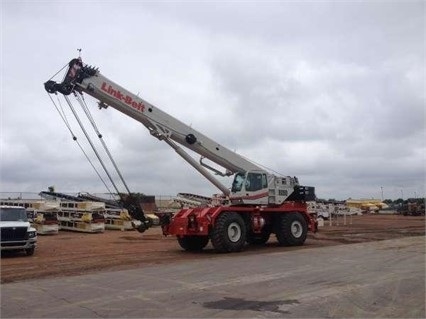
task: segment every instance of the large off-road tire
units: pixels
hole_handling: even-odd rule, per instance
[[[34,254],[35,250],[34,246],[33,248],[31,248],[25,249],[25,252],[27,256],[32,256]]]
[[[303,245],[307,237],[308,228],[307,223],[305,219],[301,214],[296,212],[286,213],[282,214],[279,218],[276,232],[276,236],[280,245],[283,246],[296,246]]]
[[[200,251],[207,245],[209,241],[209,237],[207,236],[185,236],[183,237],[177,237],[178,242],[179,244],[184,250],[189,251]]]
[[[255,245],[263,245],[269,240],[271,233],[271,231],[267,229],[263,229],[261,233],[258,234],[254,233],[251,231],[247,234],[247,236],[246,240],[248,244]]]
[[[222,253],[234,252],[238,252],[242,250],[245,244],[246,238],[246,232],[247,232],[244,220],[239,214],[232,212],[225,212],[220,215],[217,219],[211,233],[211,239],[213,246],[217,252]]]

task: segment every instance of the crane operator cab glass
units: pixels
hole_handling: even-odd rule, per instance
[[[268,185],[267,181],[267,177],[265,173],[252,172],[244,173],[239,172],[235,175],[231,191],[234,193],[246,190],[247,192],[258,191],[264,189],[266,189]]]
[[[268,199],[268,182],[266,173],[257,171],[258,172],[240,172],[235,175],[231,190],[231,201],[236,203],[257,204],[266,204]]]
[[[234,179],[231,190],[232,193],[240,192],[242,189],[243,184],[245,179],[245,173],[237,173],[234,178]]]

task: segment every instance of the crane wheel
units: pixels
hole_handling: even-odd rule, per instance
[[[242,250],[245,244],[246,238],[246,228],[245,223],[243,219],[239,214],[232,212],[225,212],[218,216],[215,223],[210,236],[213,246],[218,253],[238,252]]]
[[[185,250],[188,251],[201,251],[207,245],[209,241],[209,237],[207,236],[184,236],[182,237],[177,237],[178,242],[181,247]]]
[[[307,223],[304,217],[300,213],[294,212],[289,213],[285,213],[279,216],[279,220],[276,231],[276,236],[280,245],[283,246],[296,246],[303,245],[307,237],[308,228]]]

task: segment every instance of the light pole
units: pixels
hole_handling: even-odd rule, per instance
[[[381,186],[381,198],[382,202],[384,199],[383,190],[383,186]]]

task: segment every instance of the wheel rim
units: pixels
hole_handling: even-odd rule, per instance
[[[235,242],[234,243],[239,241],[241,237],[241,228],[239,224],[235,222],[232,222],[228,227],[228,237],[231,242]]]
[[[298,221],[294,221],[291,226],[291,232],[294,237],[299,238],[303,233],[303,228],[302,224]]]

